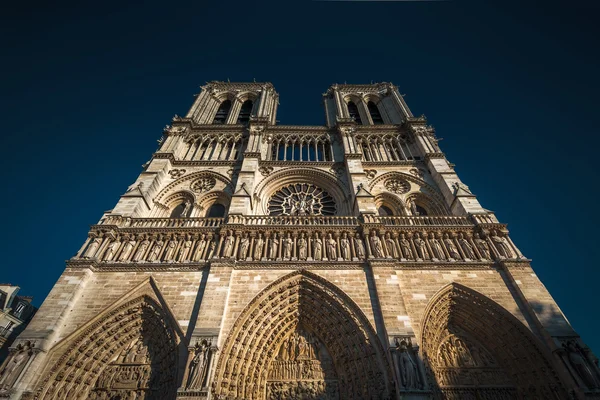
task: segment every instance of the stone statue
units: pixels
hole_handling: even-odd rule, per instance
[[[177,246],[177,240],[175,236],[173,236],[169,241],[167,245],[167,248],[165,253],[164,260],[166,262],[170,262],[174,261],[176,248]]]
[[[34,345],[27,341],[25,344],[19,344],[17,347],[15,352],[9,355],[8,359],[6,360],[2,369],[0,372],[0,391],[6,391],[12,388],[26,365],[28,360],[33,353],[33,349]]]
[[[385,257],[383,247],[381,241],[381,239],[377,236],[375,231],[371,231],[371,234],[370,239],[373,256],[377,258],[383,258]]]
[[[83,257],[84,258],[93,258],[100,245],[102,241],[102,237],[95,237],[90,244]]]
[[[344,260],[351,260],[350,242],[347,235],[347,232],[343,232],[342,237],[340,240],[341,255]]]
[[[149,255],[148,256],[148,261],[153,262],[158,260],[160,256],[160,254],[164,245],[164,243],[160,237],[158,239],[152,248]]]
[[[244,233],[243,236],[240,241],[239,250],[239,258],[240,260],[244,260],[246,259],[248,250],[250,243],[248,236],[248,233]]]
[[[446,232],[445,232],[443,241],[446,246],[450,258],[460,260],[461,258],[460,254],[457,249],[453,241],[449,236]]]
[[[393,238],[392,240],[391,236],[389,232],[385,234],[385,242],[388,252],[388,257],[395,258],[400,258],[395,244]]]
[[[284,254],[283,257],[284,260],[289,260],[292,258],[292,254],[293,240],[290,235],[290,233],[287,233],[287,236],[283,239],[282,240],[282,249]]]
[[[490,254],[490,250],[489,246],[487,242],[484,238],[483,234],[480,234],[478,237],[474,232],[473,237],[474,242],[478,249],[482,259],[487,260],[491,259]]]
[[[329,260],[336,260],[337,258],[337,242],[334,238],[333,240],[331,233],[329,233],[327,237],[326,243],[328,256]]]
[[[269,259],[272,260],[276,260],[278,256],[278,252],[279,240],[277,239],[277,235],[278,234],[274,233],[272,239],[270,240]]]
[[[262,235],[262,233],[259,233],[257,238],[254,244],[254,260],[260,260],[262,257],[264,242]]]
[[[121,243],[120,242],[118,236],[114,241],[109,244],[106,252],[104,258],[105,261],[111,261],[115,255]]]
[[[409,240],[407,239],[406,238],[404,233],[403,232],[400,236],[400,240],[399,241],[401,249],[405,258],[413,261],[414,257]]]
[[[500,258],[512,258],[513,255],[506,237],[500,236],[498,231],[491,231],[491,237],[492,241],[495,245],[500,255]]]
[[[402,340],[398,343],[397,341],[396,349],[398,353],[398,363],[404,389],[409,390],[420,389],[421,387],[418,370],[418,367],[409,350],[409,346],[405,340]]]
[[[192,204],[190,200],[186,200],[184,206],[184,207],[181,213],[178,217],[180,218],[184,218],[188,216],[189,211],[191,211],[191,208]]]
[[[414,242],[417,253],[418,258],[425,260],[426,260],[430,259],[426,244],[426,242],[420,237],[419,233],[415,233],[414,238]]]
[[[458,237],[458,241],[461,247],[462,248],[466,258],[468,258],[472,260],[476,259],[476,258],[473,247],[472,246],[464,237],[462,233],[459,233]]]
[[[188,260],[189,260],[189,255],[191,251],[192,245],[193,243],[189,235],[187,235],[185,240],[182,246],[179,251],[178,261],[182,262]]]
[[[323,246],[321,239],[318,235],[318,233],[315,233],[315,237],[313,241],[313,245],[314,259],[317,260],[321,260],[322,258],[322,244]]]
[[[302,232],[297,242],[298,250],[298,259],[301,260],[306,260],[307,258],[307,241],[306,241],[304,232]]]
[[[446,258],[442,246],[440,242],[435,236],[435,235],[432,231],[429,235],[429,241],[434,257],[440,260],[445,260]]]
[[[133,240],[133,236],[126,238],[126,240],[125,245],[124,245],[118,260],[121,261],[126,261],[129,257],[131,250],[134,248],[135,244],[135,240]]]
[[[202,389],[205,385],[206,378],[209,366],[209,362],[211,351],[210,344],[204,339],[201,344],[196,344],[194,351],[194,356],[190,364],[188,380],[186,387],[188,389]]]
[[[216,246],[216,242],[214,241],[213,240],[210,244],[208,253],[207,258],[208,259],[212,259],[215,254]]]
[[[233,256],[234,245],[235,239],[232,233],[233,232],[229,232],[225,239],[223,249],[223,257],[226,258],[232,258]]]
[[[202,257],[204,250],[206,246],[205,234],[202,234],[199,239],[197,243],[197,244],[193,257],[192,256],[193,261],[200,261]]]
[[[416,203],[415,202],[413,198],[412,198],[410,199],[409,200],[409,207],[412,215],[414,216],[418,216],[420,215],[417,209]]]
[[[357,258],[362,259],[366,258],[365,257],[365,251],[364,244],[361,238],[359,233],[356,233],[354,240],[355,249]]]
[[[143,261],[144,259],[144,255],[150,244],[150,241],[146,238],[144,238],[144,239],[140,244],[133,257],[133,261],[136,262]]]

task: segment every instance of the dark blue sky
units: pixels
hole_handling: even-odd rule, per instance
[[[508,223],[513,237],[578,332],[596,352],[600,352],[598,293],[600,270],[594,251],[599,248],[597,201],[599,180],[596,168],[598,131],[595,119],[599,110],[598,2],[556,1],[338,2],[294,1],[268,2],[195,2],[190,4],[138,2],[30,3],[4,10],[0,30],[3,57],[1,91],[4,151],[0,159],[3,188],[4,236],[0,242],[3,265],[0,280],[17,284],[39,304],[62,272],[65,260],[74,254],[85,239],[89,225],[96,222],[104,211],[112,208],[155,149],[163,127],[174,114],[185,115],[200,84],[210,80],[272,81],[281,97],[278,119],[284,124],[323,124],[321,96],[332,82],[365,83],[388,80],[398,85],[414,115],[425,114],[443,139],[440,145],[485,208],[494,210],[501,221]]]

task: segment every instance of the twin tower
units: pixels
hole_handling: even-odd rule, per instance
[[[185,117],[174,116],[150,161],[114,207],[94,225],[79,252],[67,262],[66,268],[29,326],[15,342],[0,372],[0,398],[53,400],[224,399],[336,399],[600,399],[600,372],[597,359],[574,331],[510,237],[506,225],[482,207],[439,148],[434,130],[423,117],[414,117],[394,84],[332,85],[324,95],[325,126],[277,125],[278,94],[271,83],[207,83]]]

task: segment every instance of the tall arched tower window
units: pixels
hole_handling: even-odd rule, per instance
[[[220,105],[213,121],[213,124],[225,124],[231,108],[231,101],[229,100],[224,100]]]
[[[253,104],[252,100],[246,100],[242,105],[240,111],[237,121],[237,124],[247,124],[249,121],[251,114],[253,106]]]
[[[208,218],[221,218],[225,216],[225,212],[226,210],[224,205],[218,203],[214,203],[208,210],[206,214],[207,219]]]
[[[367,105],[368,110],[370,114],[373,124],[377,125],[381,124],[385,124],[380,113],[377,105],[371,101],[369,101]]]
[[[353,119],[357,124],[361,124],[362,126],[362,122],[357,105],[354,102],[350,101],[347,105],[349,114],[351,119]]]

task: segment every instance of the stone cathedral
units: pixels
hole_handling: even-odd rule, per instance
[[[271,83],[209,82],[202,89],[185,117],[175,116],[165,130],[155,153],[113,209],[103,214],[77,254],[73,256],[32,322],[13,344],[9,357],[0,370],[0,398],[47,400],[165,400],[220,399],[224,400],[465,399],[600,399],[600,371],[597,358],[574,331],[501,222],[479,202],[440,149],[435,131],[423,117],[414,117],[397,88],[389,83],[331,86],[323,96],[325,126],[277,125],[278,94]]]

